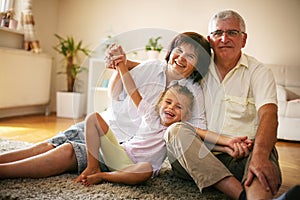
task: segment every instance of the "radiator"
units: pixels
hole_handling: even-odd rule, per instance
[[[35,112],[34,106],[40,107],[43,106],[46,111],[50,101],[51,70],[52,66],[52,58],[48,55],[43,53],[39,54],[36,54],[22,50],[4,48],[0,48],[0,118],[10,116],[31,114]]]

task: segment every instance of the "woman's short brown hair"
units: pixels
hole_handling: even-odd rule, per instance
[[[187,44],[191,44],[195,49],[198,59],[197,63],[196,64],[196,70],[194,70],[192,74],[188,78],[193,80],[194,84],[196,82],[200,82],[200,81],[206,74],[207,73],[211,58],[211,49],[209,43],[207,39],[201,35],[195,32],[185,32],[176,36],[172,41],[168,48],[167,53],[165,59],[168,63],[172,50],[180,45],[185,43]]]

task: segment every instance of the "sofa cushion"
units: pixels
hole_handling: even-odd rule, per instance
[[[266,67],[270,68],[272,71],[277,85],[280,85],[284,87],[286,86],[286,80],[285,82],[286,75],[285,77],[286,71],[286,67],[284,65],[270,64],[266,64]]]
[[[277,95],[278,102],[279,101],[287,101],[287,94],[286,90],[283,86],[279,85],[276,85]]]
[[[296,100],[289,101],[287,102],[286,113],[286,117],[293,118],[300,118],[300,99],[296,99]]]
[[[278,115],[281,116],[285,117],[286,113],[287,102],[285,101],[278,101]]]
[[[298,66],[290,66],[271,64],[266,64],[266,66],[270,68],[272,71],[274,75],[275,80],[277,85],[279,85],[285,88],[287,93],[287,100],[291,100],[295,99],[300,98],[300,67]]]

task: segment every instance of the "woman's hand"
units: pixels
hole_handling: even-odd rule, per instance
[[[111,44],[108,48],[106,52],[104,53],[106,54],[105,59],[106,63],[106,67],[112,69],[117,69],[119,63],[124,62],[125,67],[126,66],[127,58],[126,60],[126,55],[124,51],[121,46],[115,44]]]

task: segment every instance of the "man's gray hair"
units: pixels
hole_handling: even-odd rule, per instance
[[[217,13],[212,17],[209,23],[209,27],[208,28],[209,34],[214,31],[216,21],[223,20],[231,18],[236,18],[239,22],[240,26],[240,30],[243,32],[247,31],[246,30],[246,26],[243,18],[236,12],[232,10],[225,10]]]

